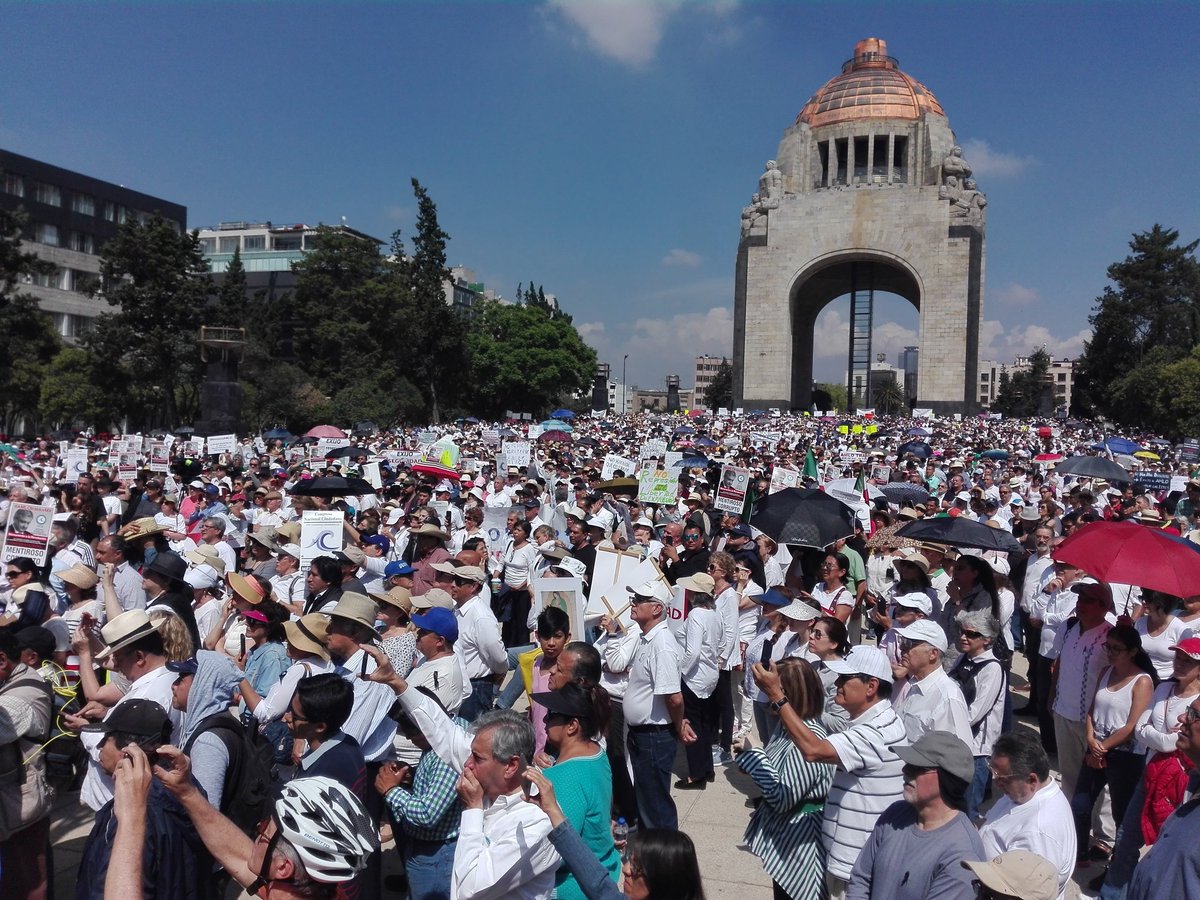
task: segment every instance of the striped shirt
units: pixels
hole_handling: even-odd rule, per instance
[[[822,840],[826,851],[828,872],[842,880],[848,882],[854,865],[878,818],[892,803],[903,799],[902,761],[890,748],[908,744],[905,728],[888,701],[882,700],[852,720],[848,730],[830,735],[828,740],[837,753],[839,762],[826,803],[822,831]]]
[[[388,791],[384,800],[396,824],[406,837],[416,840],[442,842],[456,839],[462,810],[456,790],[459,777],[452,767],[439,758],[435,752],[428,751],[423,754],[414,773],[411,790],[397,786]],[[454,723],[464,729],[468,723],[455,717]]]

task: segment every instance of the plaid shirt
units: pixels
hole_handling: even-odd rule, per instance
[[[405,836],[418,840],[439,842],[457,839],[462,809],[456,790],[459,775],[432,751],[425,751],[415,771],[411,790],[397,786],[388,791],[384,798],[394,821]],[[455,718],[455,723],[466,728],[465,721]]]

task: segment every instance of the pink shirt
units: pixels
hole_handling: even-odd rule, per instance
[[[546,728],[544,718],[548,711],[540,704],[534,701],[531,696],[529,711],[535,735],[535,753],[544,752],[546,737]],[[548,691],[549,687],[550,670],[542,667],[544,656],[540,656],[535,662],[532,671],[532,693]]]

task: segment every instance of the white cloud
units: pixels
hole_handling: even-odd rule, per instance
[[[1044,326],[1035,324],[1017,326],[1007,329],[997,320],[985,320],[981,328],[979,356],[981,360],[989,360],[1010,365],[1016,356],[1024,356],[1043,346],[1053,358],[1077,358],[1082,352],[1084,343],[1091,338],[1091,328],[1085,328],[1076,333],[1062,337],[1056,336]]]
[[[702,262],[702,257],[697,253],[685,249],[677,248],[673,248],[661,261],[662,265],[672,267],[698,267]]]
[[[987,142],[979,139],[972,139],[962,144],[963,155],[973,170],[973,177],[995,177],[1002,178],[1019,176],[1028,168],[1038,165],[1040,161],[1031,156],[1022,156],[993,149]]]
[[[387,208],[386,213],[388,219],[395,222],[406,222],[412,220],[415,211],[412,207],[400,205],[394,205]]]
[[[581,3],[574,0],[550,0],[549,5],[581,32],[588,45],[600,55],[634,68],[640,68],[651,62],[655,57],[668,21],[681,5],[680,0],[661,0],[657,2],[639,2],[635,0],[587,0]]]
[[[591,346],[595,346],[595,343],[604,338],[606,330],[604,322],[588,322],[576,325],[576,329],[582,339]]]
[[[992,296],[1002,305],[1022,306],[1030,304],[1040,299],[1040,295],[1036,289],[1027,287],[1018,283],[1012,282],[997,289]]]
[[[814,359],[836,359],[844,371],[848,357],[849,341],[848,319],[843,318],[840,310],[827,308],[818,318],[814,330]],[[887,364],[894,365],[897,356],[905,347],[918,344],[918,333],[895,322],[882,322],[875,327],[872,333],[872,354],[885,353]],[[821,366],[825,371],[829,366]]]

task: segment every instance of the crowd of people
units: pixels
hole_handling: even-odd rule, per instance
[[[1200,483],[1186,449],[1140,435],[1120,480],[1057,472],[1064,457],[1115,455],[1098,425],[980,419],[854,419],[636,416],[577,420],[569,437],[481,423],[363,435],[335,447],[252,436],[211,457],[180,440],[152,470],[149,452],[124,477],[110,461],[111,435],[10,443],[2,456],[5,535],[37,533],[31,504],[53,520],[44,554],[26,539],[6,544],[0,597],[0,897],[54,897],[51,828],[54,783],[96,814],[75,882],[76,898],[213,898],[241,888],[263,897],[557,898],[704,898],[695,844],[679,827],[676,799],[726,776],[748,795],[744,844],[760,861],[778,899],[1065,897],[1072,878],[1107,898],[1200,897],[1200,853],[1191,831],[1200,747],[1200,584],[1171,596],[1135,582],[1116,584],[1055,555],[1066,538],[1112,520],[1168,534],[1200,555]],[[783,481],[843,500],[846,526],[827,542],[789,543],[755,524]],[[656,577],[625,587],[623,608],[589,603],[584,618],[543,602],[534,582],[569,578],[590,595],[600,551],[653,561]],[[1005,547],[905,537],[909,522],[975,521],[1012,537]],[[638,473],[669,467],[675,497],[644,499]],[[305,513],[341,514],[334,547],[305,530]],[[734,512],[719,490],[730,470],[749,470],[746,496]],[[384,878],[382,859],[397,853],[404,874]],[[518,466],[504,450],[514,442],[530,455]]]

